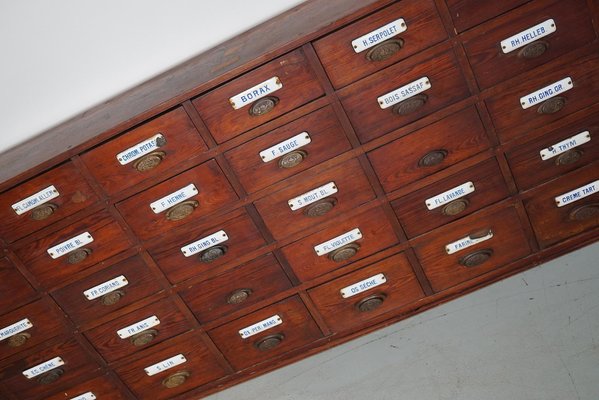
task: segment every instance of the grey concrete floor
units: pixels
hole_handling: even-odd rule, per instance
[[[335,400],[339,399],[400,400],[599,400],[599,243],[585,248],[363,337],[211,396],[211,400],[259,399],[264,400]]]

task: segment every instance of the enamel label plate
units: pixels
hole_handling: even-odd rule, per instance
[[[152,210],[156,215],[198,194],[198,190],[194,184],[190,184],[150,204]]]
[[[161,144],[166,142],[162,134],[157,134],[152,137],[129,148],[118,154],[116,157],[118,161],[121,165],[125,165],[138,159],[158,148]]]
[[[94,400],[97,398],[95,394],[92,392],[87,392],[85,393],[80,395],[72,398],[69,400]]]
[[[217,232],[184,246],[180,249],[185,257],[189,257],[201,252],[209,248],[219,244],[225,242],[229,239],[228,236],[224,230],[221,230]]]
[[[31,379],[42,374],[59,367],[65,364],[61,357],[56,357],[52,359],[37,365],[33,367],[22,372],[22,373],[27,379]]]
[[[428,77],[423,77],[397,89],[382,96],[377,98],[377,101],[381,109],[385,109],[405,100],[417,95],[431,88],[432,87]]]
[[[26,318],[8,326],[0,329],[0,341],[4,340],[33,327],[33,324]]]
[[[279,78],[275,76],[232,97],[229,100],[232,107],[237,110],[259,99],[269,95],[282,88],[283,86]]]
[[[545,21],[507,38],[500,43],[503,53],[506,54],[529,44],[537,40],[549,35],[557,30],[557,28],[553,19],[549,19]]]
[[[527,95],[520,98],[520,104],[523,109],[527,109],[565,92],[573,88],[573,83],[571,77],[566,77],[566,78],[551,84]]]
[[[599,186],[599,179],[586,185],[563,194],[559,196],[555,197],[555,200],[557,207],[562,207],[575,202],[591,195],[598,192]]]
[[[148,376],[152,376],[181,364],[185,363],[187,361],[183,354],[179,354],[177,355],[143,369]]]
[[[294,211],[302,208],[319,200],[327,197],[338,192],[338,188],[334,182],[329,182],[329,183],[305,193],[292,199],[288,200],[288,204],[290,208]]]
[[[378,274],[368,278],[354,284],[341,289],[340,292],[343,298],[348,298],[361,293],[368,290],[381,285],[387,282],[384,274]]]
[[[146,330],[156,326],[160,324],[160,320],[155,315],[150,317],[123,328],[117,331],[117,335],[122,339],[128,338],[138,333]]]
[[[462,238],[454,242],[447,244],[445,247],[447,254],[453,254],[457,252],[465,249],[474,245],[488,240],[493,237],[493,233],[490,229],[486,234],[480,237],[473,238],[469,236]]]
[[[266,149],[260,152],[259,155],[263,162],[266,163],[271,161],[286,154],[298,149],[310,143],[311,139],[307,132],[303,132],[295,136]]]
[[[469,181],[461,185],[451,189],[431,198],[425,200],[426,207],[430,210],[432,210],[444,205],[454,200],[465,196],[475,191],[475,188],[473,183]]]
[[[102,283],[87,290],[83,292],[84,296],[89,300],[93,300],[104,295],[112,292],[127,285],[129,283],[125,276],[121,275],[117,277],[108,281]]]
[[[57,189],[52,185],[24,199],[19,201],[11,206],[14,211],[17,215],[21,215],[28,211],[41,205],[55,198],[59,197],[59,193]]]
[[[54,259],[56,259],[68,253],[84,246],[94,241],[93,238],[89,232],[85,232],[81,234],[57,245],[47,249],[48,254]]]
[[[279,315],[275,315],[257,323],[242,329],[238,332],[242,339],[245,339],[264,331],[265,331],[283,323],[283,322]]]
[[[407,26],[403,18],[401,18],[396,20],[355,39],[351,43],[353,48],[356,53],[359,53],[372,47],[403,32],[407,30]]]
[[[557,143],[551,146],[540,151],[540,156],[542,160],[546,160],[552,158],[569,150],[591,141],[590,131],[585,131],[576,135],[564,140]]]
[[[336,237],[328,241],[322,243],[314,247],[315,252],[318,256],[322,256],[327,254],[333,251],[338,248],[342,247],[350,243],[357,241],[363,237],[359,229],[357,228]]]

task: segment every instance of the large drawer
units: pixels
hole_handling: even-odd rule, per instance
[[[477,0],[445,0],[447,4],[457,32],[462,32],[477,25],[530,1],[531,0],[503,0],[499,1]]]
[[[15,267],[9,259],[5,258],[0,258],[0,293],[3,293],[0,297],[0,315],[5,313],[35,299],[38,295],[28,282]]]

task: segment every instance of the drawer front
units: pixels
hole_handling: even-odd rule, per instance
[[[76,398],[80,396],[86,395],[89,396],[82,399],[87,400],[96,399],[100,400],[104,399],[117,400],[125,400],[129,399],[122,392],[108,375],[104,375],[79,383],[74,384],[67,388],[48,397],[45,397],[44,400],[64,400]]]
[[[524,202],[527,211],[538,241],[541,247],[546,247],[559,241],[595,227],[599,224],[599,171],[599,164],[596,162],[586,167],[572,172],[536,188],[532,191],[527,193]],[[556,203],[556,198],[563,199],[569,192],[574,192],[570,198],[565,201],[565,205],[558,207]],[[586,186],[586,190],[575,190]]]
[[[410,264],[404,254],[398,254],[384,260],[307,291],[329,327],[335,332],[358,328],[373,319],[391,311],[397,314],[398,309],[423,298],[424,294],[414,274]]]
[[[87,182],[73,164],[69,162],[56,168],[18,186],[0,195],[0,218],[2,222],[0,226],[0,237],[8,242],[12,242],[29,234],[45,227],[63,218],[85,209],[97,202],[98,198]]]
[[[340,125],[331,107],[327,106],[257,138],[241,146],[226,152],[225,156],[239,180],[248,193],[252,193],[309,168],[351,149],[351,146]],[[265,163],[261,156],[262,152],[269,155]],[[309,138],[309,143],[305,136],[299,136],[305,132]]]
[[[446,0],[454,25],[458,32],[462,32],[479,24],[504,13],[527,2],[531,0],[513,0],[491,1],[469,0]]]
[[[146,348],[153,346],[170,338],[191,329],[190,324],[174,303],[167,299],[164,299],[105,323],[86,332],[85,335],[104,358],[109,362],[113,362],[128,355],[139,352]]]
[[[475,107],[469,107],[437,122],[370,152],[368,156],[378,177],[386,192],[390,192],[410,183],[444,169],[489,148],[490,143]]]
[[[243,208],[231,213],[234,218],[215,225],[213,221],[209,226],[199,226],[176,237],[168,245],[150,249],[150,253],[156,262],[172,283],[179,282],[225,265],[232,267],[238,264],[237,259],[265,245],[266,243],[260,232]],[[185,249],[185,255],[181,249]]]
[[[321,332],[302,302],[299,297],[294,296],[207,332],[235,370],[242,370],[306,345],[307,345],[323,336]],[[249,333],[245,338],[241,337],[240,331]]]
[[[411,238],[464,216],[507,197],[509,192],[495,158],[485,161],[407,195],[391,203],[407,235]]]
[[[51,295],[77,325],[82,324],[116,311],[135,302],[160,291],[162,288],[141,258],[135,256],[114,265],[56,291]]]
[[[102,211],[59,231],[53,233],[35,242],[18,247],[15,251],[27,268],[44,287],[51,287],[62,283],[65,279],[131,247],[132,244],[123,230],[106,211]],[[69,251],[69,248],[83,236],[88,237],[85,233],[89,233],[94,241]],[[62,254],[57,258],[53,259],[47,251],[62,244],[55,254]]]
[[[145,240],[157,235],[162,235],[179,226],[193,222],[208,214],[232,203],[238,198],[222,171],[213,159],[149,189],[117,204],[117,208],[139,238]],[[167,209],[170,204],[175,204]]]
[[[31,348],[55,337],[67,333],[65,325],[64,317],[60,314],[59,310],[48,301],[42,300],[38,300],[0,317],[0,359],[4,359],[17,353]]]
[[[339,91],[338,95],[361,142],[367,142],[392,130],[408,124],[422,117],[467,97],[469,92],[455,56],[452,51],[446,51],[426,61],[416,64],[412,61],[408,60],[390,67],[351,85]],[[380,100],[384,106],[392,104],[384,101],[391,98],[397,89],[403,89],[399,91],[398,98],[403,100],[382,110]],[[427,81],[431,87],[421,93],[417,92],[427,87]]]
[[[370,255],[398,243],[398,240],[383,210],[377,207],[369,210],[357,216],[347,219],[298,241],[286,246],[281,249],[297,277],[302,281],[308,281],[316,277],[337,269],[352,262]],[[318,245],[322,255],[318,255],[315,249]],[[359,229],[359,234],[354,230]]]
[[[115,369],[120,377],[140,400],[160,400],[167,399],[190,390],[198,386],[223,377],[226,373],[214,355],[208,348],[202,339],[193,332],[189,332],[157,345],[153,350],[151,354],[147,354],[140,358],[124,360]],[[148,375],[145,371],[146,367],[153,375]],[[163,371],[155,373],[160,367]]]
[[[524,257],[530,254],[528,240],[522,228],[515,209],[511,206],[491,214],[484,211],[455,222],[422,236],[417,242],[414,248],[422,266],[435,292],[441,291],[481,275],[501,266]],[[451,249],[452,254],[448,254],[447,247]],[[492,237],[488,238],[491,231]]]
[[[148,122],[82,155],[82,159],[91,173],[101,184],[108,193],[116,193],[139,183],[148,178],[168,174],[170,170],[178,164],[192,159],[207,149],[205,144],[185,111],[179,107]]]
[[[320,96],[324,93],[302,50],[295,50],[264,65],[194,100],[193,103],[212,134],[217,143],[222,143],[248,130],[271,120]]]
[[[542,127],[564,116],[594,104],[599,96],[599,54],[593,54],[574,60],[566,59],[567,65],[562,65],[555,63],[550,64],[553,68],[549,71],[545,68],[541,71],[521,75],[515,82],[511,82],[507,85],[498,86],[497,94],[489,98],[485,101],[490,112],[492,120],[502,141],[508,141],[525,134],[529,131]],[[532,95],[539,92],[543,89],[550,87],[552,93],[556,93],[555,87],[561,84],[562,90],[555,96],[543,101],[541,99],[547,98],[549,91],[543,91],[543,95]],[[540,102],[524,110],[520,104],[521,98],[526,100],[535,98]],[[569,90],[563,91],[571,80],[573,87]],[[565,61],[560,59],[560,64]]]
[[[183,299],[201,323],[211,321],[269,298],[291,287],[291,283],[273,254],[267,254],[234,270],[190,287],[179,293]]]
[[[481,88],[486,88],[526,72],[549,61],[591,42],[596,38],[585,0],[560,1],[550,0],[533,2],[528,6],[522,7],[476,29],[464,36],[464,46],[477,80]],[[504,49],[502,42],[507,41]],[[513,40],[507,40],[516,36]]]
[[[447,35],[432,0],[408,0],[397,3],[358,21],[315,42],[314,47],[334,87],[338,88],[364,77],[433,45],[445,39]]]
[[[51,346],[22,359],[18,360],[3,368],[0,372],[0,379],[8,390],[19,400],[36,400],[63,389],[83,380],[87,380],[90,375],[99,368],[85,351],[75,340],[71,339]],[[35,368],[31,373],[31,378],[26,377],[23,372]],[[60,365],[60,359],[65,365]]]
[[[506,155],[517,186],[522,190],[528,189],[550,179],[558,177],[599,159],[599,113],[587,117],[583,120],[551,132],[541,137],[518,146],[512,150],[507,150]]]
[[[279,239],[313,226],[318,223],[325,222],[357,207],[375,198],[376,196],[358,160],[353,159],[328,170],[308,171],[288,181],[290,185],[286,188],[259,200],[254,203],[271,233],[275,239]]]
[[[0,258],[0,293],[2,294],[0,297],[0,315],[5,313],[35,299],[38,295],[28,282],[14,266],[12,262],[6,258]]]

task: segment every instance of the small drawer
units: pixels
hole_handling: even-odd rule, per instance
[[[370,152],[368,156],[386,192],[390,192],[417,180],[423,178],[468,158],[488,148],[490,143],[475,107],[469,107],[452,115]]]
[[[170,170],[178,164],[192,159],[208,149],[184,109],[179,107],[137,127],[82,155],[81,158],[91,173],[107,192],[113,194],[135,185],[151,177],[168,175]]]
[[[525,195],[524,203],[536,236],[541,247],[547,247],[562,240],[593,228],[599,226],[599,164],[596,162],[588,166],[569,173],[534,189]]]
[[[194,332],[189,332],[153,347],[151,354],[143,354],[142,357],[131,358],[124,360],[115,369],[118,375],[140,400],[163,400],[188,391],[198,386],[219,379],[227,374],[215,356],[209,349],[201,338]]]
[[[329,327],[335,332],[339,332],[362,326],[377,317],[392,312],[396,313],[399,309],[424,297],[424,293],[418,282],[409,262],[404,254],[398,254],[384,260],[307,291]]]
[[[131,247],[132,243],[118,223],[114,221],[107,211],[102,211],[79,221],[70,226],[42,238],[35,242],[20,246],[14,250],[30,272],[34,275],[41,285],[47,288],[61,284],[65,279]],[[49,252],[53,253],[52,257]]]
[[[462,32],[517,7],[530,1],[531,0],[513,0],[491,1],[469,0],[446,0],[447,4],[457,32]]]
[[[383,210],[377,207],[328,227],[305,238],[286,246],[281,249],[297,277],[304,282],[344,266],[354,261],[361,259],[398,243],[398,239]]]
[[[423,236],[416,241],[414,248],[426,275],[429,280],[434,291],[439,292],[489,272],[496,268],[529,255],[531,251],[528,242],[515,209],[510,206],[491,214],[487,211],[483,211],[447,225]]]
[[[139,256],[135,256],[120,262],[54,292],[52,296],[61,307],[78,326],[82,324],[106,315],[162,290],[161,286],[156,280],[152,273]]]
[[[589,11],[584,0],[573,0],[566,2],[559,0],[545,0],[533,2],[469,32],[462,37],[467,55],[479,85],[483,89],[526,72],[549,61],[589,43],[596,39]]]
[[[105,323],[84,333],[87,338],[104,358],[109,363],[155,345],[184,332],[191,329],[189,322],[172,301],[167,299],[159,301]]]
[[[90,375],[100,368],[75,340],[71,339],[52,345],[2,368],[0,372],[0,382],[19,400],[37,400],[45,397],[50,393],[54,393],[82,381],[87,380]],[[24,375],[26,371],[30,378]]]
[[[367,142],[392,130],[403,126],[469,96],[469,90],[460,69],[457,59],[452,51],[444,51],[430,59],[420,62],[409,60],[392,66],[340,90],[338,95],[361,142]]]
[[[272,254],[268,254],[219,276],[189,287],[179,294],[202,324],[216,319],[264,300],[292,287],[291,283],[276,259]]]
[[[250,129],[263,124],[314,99],[323,95],[324,93],[302,50],[298,49],[274,60],[225,84],[214,90],[193,100],[193,104],[206,124],[217,143],[222,143]]]
[[[381,10],[325,37],[315,42],[314,47],[334,87],[339,88],[366,76],[433,45],[447,38],[445,30],[432,0],[404,0]]]
[[[270,185],[336,156],[352,148],[340,125],[331,107],[327,106],[248,142],[242,146],[232,149],[224,154],[239,180],[248,193],[253,193]]]
[[[125,400],[129,399],[117,386],[113,380],[108,374],[103,376],[99,376],[81,383],[75,383],[68,388],[60,391],[48,397],[45,397],[44,400],[65,400],[69,399],[84,400],[100,400],[104,399],[117,400]]]
[[[204,273],[224,265],[235,266],[239,258],[267,244],[259,230],[243,208],[230,213],[227,217],[231,218],[216,225],[212,220],[209,225],[205,224],[193,227],[178,235],[165,244],[149,249],[150,254],[172,283],[176,283]]]
[[[507,197],[509,192],[499,167],[494,157],[409,194],[394,201],[391,204],[407,234],[411,238],[464,216]]]
[[[76,167],[72,163],[68,162],[28,181],[0,195],[0,236],[8,242],[12,242],[86,208],[98,201],[97,196]]]
[[[520,190],[526,190],[543,182],[559,176],[599,159],[599,113],[587,117],[583,120],[554,131],[507,151],[506,155],[516,182]]]
[[[570,60],[569,56],[555,60],[561,64],[553,63],[547,64],[542,70],[522,75],[514,82],[497,86],[494,91],[495,95],[485,101],[500,139],[505,142],[523,135],[532,130],[545,126],[558,119],[594,104],[599,96],[599,53],[595,53],[575,60]]]
[[[368,180],[357,159],[352,159],[328,170],[307,171],[288,181],[289,186],[264,198],[258,200],[254,203],[268,228],[277,240],[338,216],[352,210],[376,197],[374,192]]]
[[[66,334],[67,330],[64,324],[66,322],[58,309],[51,302],[43,300],[38,300],[0,317],[0,359],[3,359],[28,349],[45,342],[59,335]]]
[[[12,262],[6,258],[0,258],[0,294],[0,315],[14,309],[37,298],[38,295],[28,282],[14,266]]]
[[[229,205],[239,199],[215,160],[211,160],[198,166],[117,204],[116,207],[136,234],[141,240],[146,240],[157,235],[163,235],[173,228],[196,221],[221,207]]]
[[[235,370],[242,370],[307,345],[322,337],[322,333],[298,296],[294,296],[207,332]]]

